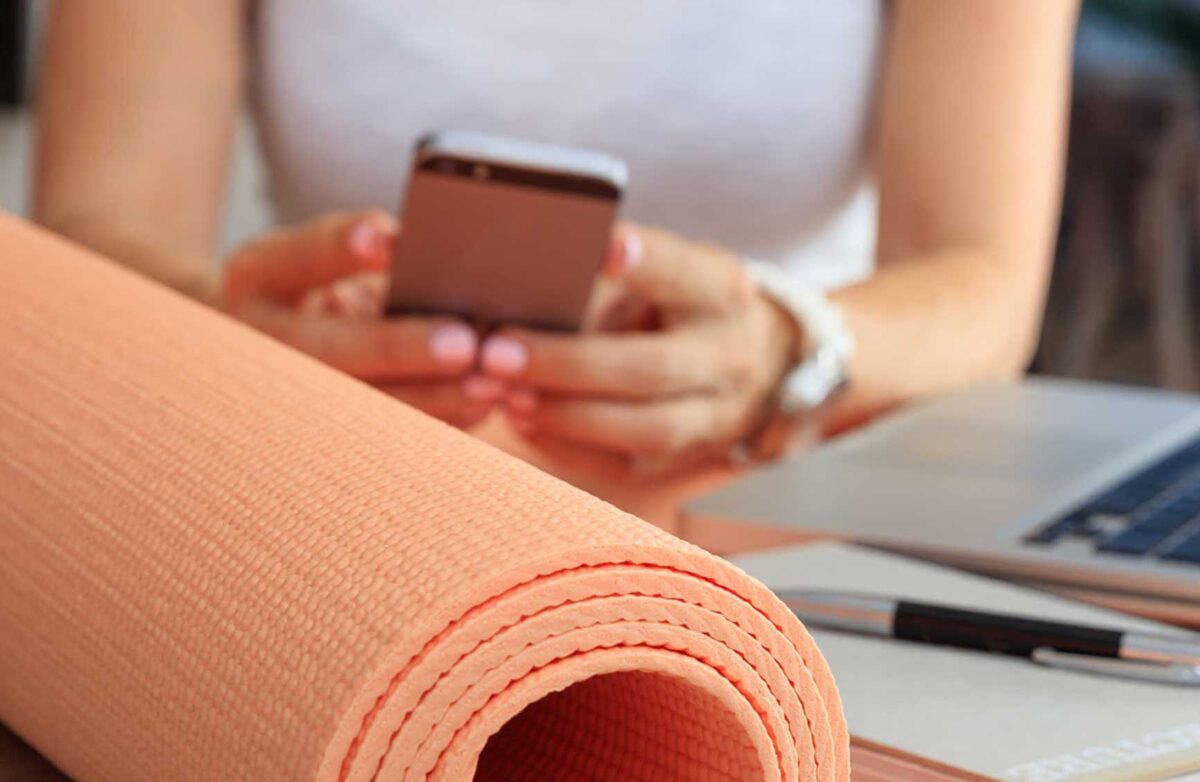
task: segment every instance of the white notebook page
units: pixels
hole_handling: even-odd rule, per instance
[[[1020,658],[812,629],[833,670],[854,735],[1008,782],[1133,782],[1179,778],[1195,781],[1200,770],[1200,689],[1151,684],[1046,668]],[[834,543],[820,543],[735,558],[734,562],[772,588],[809,588],[871,592],[932,602],[1112,627],[1181,632],[997,581],[891,555]]]

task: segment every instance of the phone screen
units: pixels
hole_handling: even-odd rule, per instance
[[[596,277],[607,253],[620,195],[615,185],[593,178],[449,156],[434,156],[418,162],[411,175],[402,215],[389,302],[389,313],[452,314],[484,327],[509,324],[556,330],[579,330]]]

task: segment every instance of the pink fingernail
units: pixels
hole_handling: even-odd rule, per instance
[[[507,396],[505,400],[506,409],[511,413],[519,416],[523,415],[527,416],[533,413],[537,407],[538,401],[535,393],[526,389],[520,389],[510,392]]]
[[[495,378],[477,374],[467,377],[463,382],[462,387],[464,396],[472,402],[493,403],[497,401],[505,394],[506,386],[502,381]]]
[[[349,236],[348,241],[351,252],[361,260],[378,263],[386,261],[387,251],[387,239],[377,225],[369,219],[364,219],[354,226]]]
[[[435,362],[447,366],[467,366],[473,362],[477,345],[477,339],[473,330],[464,324],[458,323],[451,323],[437,326],[429,339],[429,351]]]
[[[641,263],[644,252],[644,246],[640,237],[636,231],[632,230],[623,230],[621,238],[623,249],[623,270],[629,270],[634,268]]]
[[[482,350],[482,365],[485,371],[504,377],[510,377],[518,375],[527,367],[529,360],[528,350],[523,344],[512,338],[503,336],[493,336],[485,340]]]

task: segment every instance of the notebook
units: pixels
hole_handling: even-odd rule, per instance
[[[854,779],[858,782],[881,780],[1002,780],[1006,782],[1141,782],[1200,779],[1200,689],[1139,682],[1041,667],[1024,659],[809,628],[833,669],[854,738]],[[818,543],[738,557],[732,561],[773,588],[813,588],[881,593],[905,598],[1120,628],[1138,628],[1167,633],[1182,631],[990,579],[892,555],[835,543]]]

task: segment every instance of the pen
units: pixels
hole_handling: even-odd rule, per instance
[[[1173,636],[1095,627],[929,604],[874,595],[810,590],[784,590],[777,593],[805,624],[814,627],[1018,656],[1052,667],[1159,682],[1200,686],[1200,636]]]

